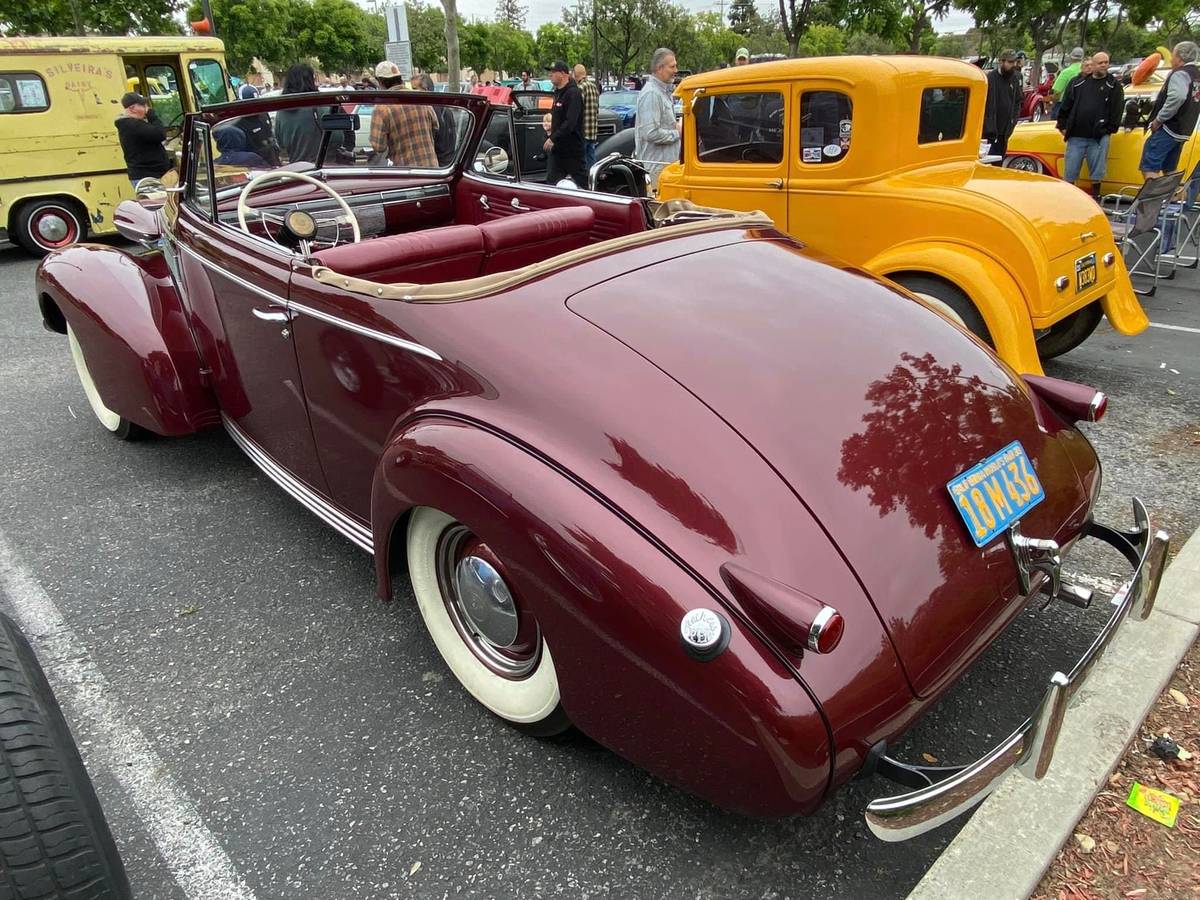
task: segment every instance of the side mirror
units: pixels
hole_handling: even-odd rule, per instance
[[[477,154],[474,164],[475,170],[495,175],[507,175],[511,158],[503,147],[493,146]]]
[[[147,246],[154,246],[161,237],[161,229],[157,213],[132,200],[126,200],[119,204],[114,213],[114,226],[122,236]],[[139,182],[139,193],[141,186]]]

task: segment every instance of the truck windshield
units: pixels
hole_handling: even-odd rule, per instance
[[[195,103],[197,109],[213,104],[227,102],[229,98],[224,71],[217,60],[202,59],[190,61],[188,67]]]

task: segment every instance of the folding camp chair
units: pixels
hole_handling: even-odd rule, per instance
[[[1163,244],[1159,259],[1172,265],[1169,277],[1173,277],[1177,268],[1196,268],[1200,260],[1200,163],[1199,161],[1172,201],[1166,205],[1163,215]]]
[[[1183,172],[1176,172],[1148,179],[1132,197],[1126,194],[1110,194],[1102,198],[1101,205],[1107,216],[1130,275],[1139,275],[1151,278],[1149,290],[1135,290],[1139,295],[1150,296],[1155,293],[1162,274],[1163,262],[1160,257],[1162,247],[1164,208],[1178,188],[1183,177]]]

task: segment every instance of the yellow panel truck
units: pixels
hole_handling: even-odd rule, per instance
[[[170,134],[179,127],[184,113],[233,99],[225,65],[223,43],[213,37],[0,37],[0,238],[9,238],[37,256],[95,235],[114,233],[113,210],[122,200],[134,198],[114,122],[122,113],[121,96],[131,89],[145,96]]]

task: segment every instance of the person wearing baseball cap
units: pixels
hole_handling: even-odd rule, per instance
[[[129,179],[134,188],[140,179],[150,177],[159,178],[173,167],[163,144],[166,138],[165,129],[145,98],[140,93],[130,91],[120,98],[124,112],[115,121]]]
[[[584,117],[584,102],[580,91],[566,62],[560,59],[553,62],[546,68],[555,87],[551,117],[551,131],[542,147],[548,154],[547,184],[556,184],[564,178],[570,178],[578,187],[586,189],[587,181],[585,166],[585,146],[583,133]]]
[[[987,72],[987,90],[983,129],[983,137],[991,142],[989,154],[1000,158],[994,164],[1000,164],[1006,151],[1008,140],[1012,133],[1020,113],[1023,94],[1022,82],[1015,50],[1007,49],[1000,53],[996,66]]]
[[[750,61],[750,54],[748,49],[744,47],[736,49],[734,64],[736,66],[748,65]]]
[[[382,103],[375,106],[371,120],[370,143],[376,155],[373,161],[389,160],[393,166],[437,169],[439,165],[435,146],[434,133],[438,126],[437,116],[431,107],[420,105],[404,105],[397,103]],[[404,76],[397,64],[389,60],[383,60],[375,67],[375,75],[383,89],[391,91],[402,91],[406,89]]]

